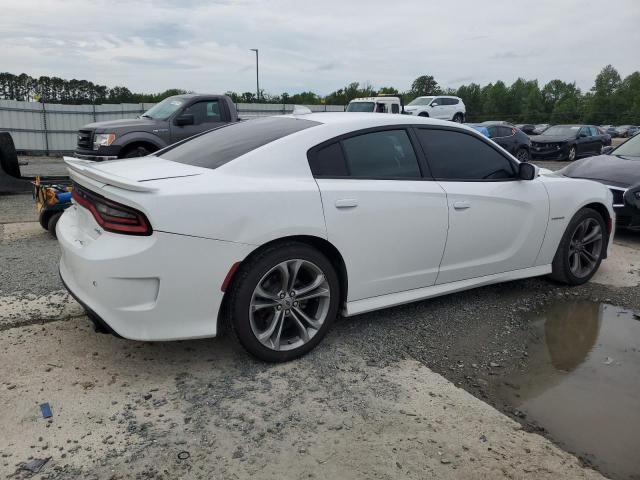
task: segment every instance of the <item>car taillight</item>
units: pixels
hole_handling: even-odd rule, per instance
[[[106,231],[116,233],[147,236],[152,234],[153,230],[146,216],[141,212],[128,206],[115,202],[84,188],[74,183],[72,197],[77,203],[90,211],[98,224]]]

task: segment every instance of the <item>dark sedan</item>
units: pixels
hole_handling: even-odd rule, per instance
[[[519,124],[515,126],[528,135],[535,135],[536,126],[532,124]]]
[[[504,122],[498,122],[492,123],[483,121],[482,126],[486,127],[488,131],[488,137],[522,162],[528,161],[530,157],[531,141],[529,137],[519,129],[512,125]]]
[[[562,175],[575,178],[582,178],[594,180],[607,185],[613,194],[613,205],[619,226],[640,229],[640,134],[614,149],[606,148],[607,154],[586,158],[576,161],[559,171]]]
[[[600,154],[607,141],[606,137],[595,126],[587,125],[556,125],[548,128],[541,134],[536,136],[531,137],[531,156],[533,159],[548,160],[565,160],[572,161],[579,157]]]

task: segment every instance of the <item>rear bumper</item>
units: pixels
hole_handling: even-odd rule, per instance
[[[59,269],[62,280],[68,290],[87,310],[95,323],[103,323],[116,334],[129,339],[151,341],[211,337],[217,334],[218,312],[224,295],[220,288],[231,266],[245,257],[253,247],[246,245],[158,232],[148,237],[140,237],[101,232],[97,224],[87,228],[84,208],[74,205],[61,218],[57,226],[57,233],[62,252]]]

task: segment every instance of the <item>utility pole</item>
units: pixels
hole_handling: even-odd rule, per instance
[[[259,56],[258,49],[250,49],[250,50],[255,52],[256,58],[256,96],[258,102],[260,99],[259,78]]]

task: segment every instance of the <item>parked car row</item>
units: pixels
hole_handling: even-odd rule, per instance
[[[418,97],[405,106],[403,105],[401,96],[395,95],[380,95],[376,97],[357,98],[349,102],[346,109],[347,112],[357,112],[364,113],[368,112],[383,113],[392,113],[397,114],[401,113],[444,120],[448,120],[460,123],[464,123],[466,112],[466,108],[464,103],[461,98],[453,96],[424,96]]]
[[[640,133],[640,126],[628,125],[624,125],[616,127],[612,125],[605,125],[600,127],[613,138],[629,138],[634,136]]]

